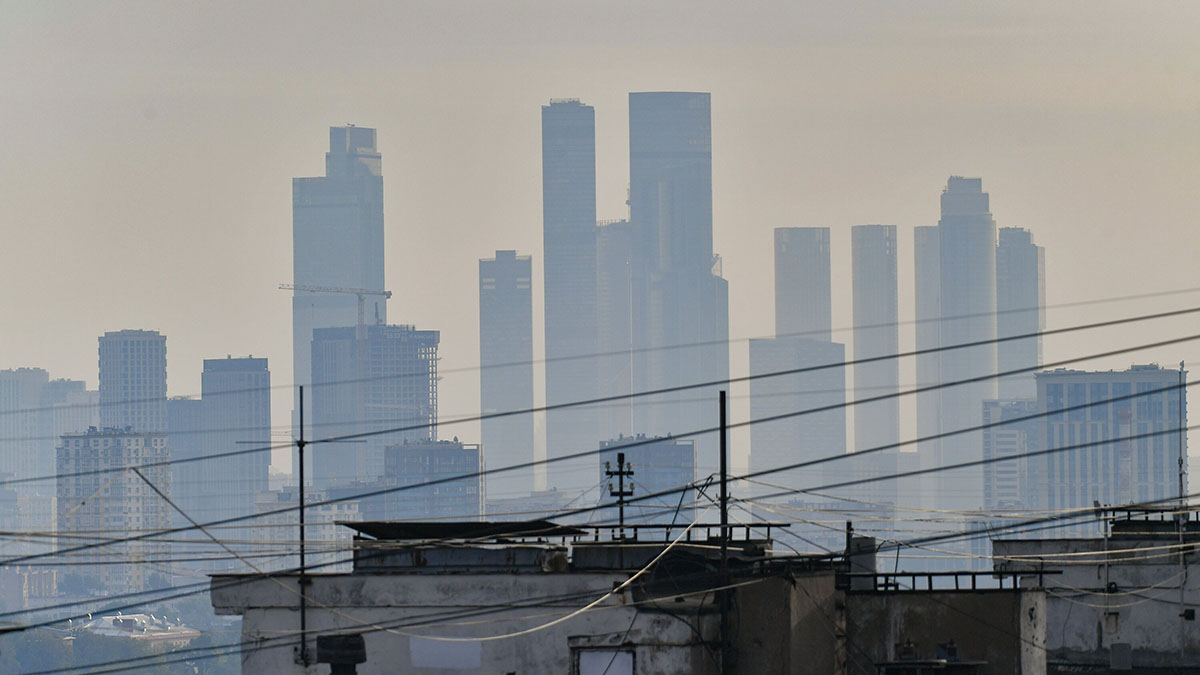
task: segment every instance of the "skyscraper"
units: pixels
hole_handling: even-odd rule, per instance
[[[831,305],[830,228],[804,227],[775,228],[774,235],[775,279],[775,315],[776,337],[796,336],[825,341],[831,340],[832,316]]]
[[[996,382],[993,376],[997,371],[996,276],[996,226],[989,209],[989,195],[982,191],[981,179],[951,176],[941,196],[941,218],[938,225],[939,237],[941,308],[940,335],[940,378],[943,383],[985,377],[976,381],[943,389],[940,397],[941,407],[940,423],[943,431],[966,429],[981,424],[982,401],[996,398]],[[943,508],[979,508],[983,474],[978,470],[940,471],[936,494]],[[982,436],[978,431],[946,438],[939,445],[941,455],[936,464],[941,465],[979,459],[982,452]],[[949,348],[956,345],[983,342],[973,347]]]
[[[750,382],[751,434],[750,471],[754,473],[825,457],[843,455],[846,451],[846,393],[845,346],[841,343],[797,337],[782,337],[767,339],[751,339],[749,347],[750,375],[757,376],[781,371],[805,369],[804,373],[767,377],[756,377]],[[848,459],[830,463],[764,475],[761,480],[792,489],[814,488],[825,483],[856,478],[854,463]],[[756,488],[756,492],[777,492],[777,488]],[[831,408],[820,412],[799,414],[817,408]]]
[[[597,305],[599,350],[602,355],[598,360],[598,396],[605,397],[627,395],[634,390],[634,355],[633,351],[635,323],[634,308],[634,266],[637,262],[635,230],[628,220],[603,221],[597,225]],[[609,401],[600,407],[599,414],[602,437],[614,437],[633,434],[634,415],[633,410],[638,401],[631,399]]]
[[[713,253],[711,123],[710,94],[690,92],[630,93],[630,217],[638,240],[632,285],[634,326],[634,388],[640,390],[665,388],[727,379],[729,372],[728,340],[728,285],[721,275],[721,259]],[[718,385],[644,398],[635,409],[634,428],[653,434],[683,434],[714,425]],[[716,462],[717,435],[707,434],[695,438],[700,464],[711,466]],[[646,419],[637,419],[639,412],[649,413]]]
[[[479,260],[480,367],[481,415],[533,409],[533,376],[531,256],[517,256],[514,250],[497,250],[494,258]],[[534,415],[527,413],[482,420],[480,431],[488,470],[534,461]],[[487,491],[494,499],[528,494],[534,490],[531,470],[505,472],[487,475]]]
[[[596,391],[596,261],[595,110],[576,99],[555,99],[542,108],[543,229],[543,248],[545,307],[546,404],[550,406],[593,398]],[[548,410],[546,417],[546,448],[549,459],[594,448],[599,440],[597,416],[595,407]],[[552,487],[577,487],[590,481],[590,464],[577,462],[551,464],[548,468],[548,484]]]
[[[203,363],[202,390],[203,448],[207,456],[269,447],[271,442],[270,397],[270,375],[267,358],[227,358],[205,359]],[[210,519],[244,516],[255,513],[256,494],[268,490],[268,476],[271,452],[261,451],[228,456],[212,462],[206,469],[209,487],[207,497]]]
[[[310,449],[313,485],[318,489],[326,489],[356,482],[367,483],[382,475],[384,467],[384,447],[408,440],[436,440],[437,410],[437,351],[440,335],[438,331],[422,331],[408,325],[373,325],[365,327],[365,334],[360,340],[356,326],[314,329],[312,356],[312,396],[314,414],[312,425],[325,438],[350,434],[374,433],[370,436],[346,442],[318,444]]]
[[[914,229],[915,348],[923,353],[916,355],[915,362],[917,388],[926,388],[941,382],[939,353],[935,351],[941,344],[940,322],[941,310],[940,243],[938,226],[919,226]],[[930,438],[940,432],[941,389],[918,392],[915,397],[917,411],[917,435],[920,440],[917,445],[919,468],[930,469],[936,466],[941,457],[939,440]],[[921,505],[927,508],[937,507],[936,490],[938,478],[936,473],[927,473],[918,478],[920,485]]]
[[[1032,232],[1019,228],[999,228],[998,233],[999,240],[996,252],[997,328],[998,338],[1037,333],[1045,329],[1045,282],[1044,249],[1034,244]],[[1042,364],[1042,340],[1040,336],[997,343],[999,373],[1028,368],[1027,372],[999,378],[998,389],[1000,399],[1033,399],[1036,394],[1035,368]]]
[[[875,359],[897,354],[899,347],[896,227],[889,225],[861,225],[852,227],[853,320],[853,360]],[[893,397],[883,400],[857,404],[854,408],[856,451],[896,444],[899,440],[899,398]],[[857,401],[899,393],[899,359],[889,358],[854,365],[854,392]],[[873,453],[862,464],[878,475],[894,474],[897,470],[896,447],[886,451]],[[868,493],[879,501],[895,504],[897,495],[896,480],[868,484]]]
[[[172,497],[184,512],[202,522],[217,519],[209,517],[216,501],[218,505],[223,498],[224,485],[214,479],[214,473],[219,471],[216,461],[190,461],[205,455],[205,444],[203,404],[201,398],[184,397],[172,397],[167,400],[167,443],[174,463],[170,467],[172,478]],[[170,516],[176,526],[188,526],[187,519],[172,509]],[[177,550],[190,547],[176,546]]]
[[[845,346],[830,340],[830,256],[828,228],[777,228],[775,234],[776,338],[750,340],[750,374],[756,376],[796,369],[812,369],[800,373],[751,379],[751,473],[833,455],[840,455],[846,452],[846,397]],[[763,480],[797,489],[814,487],[830,480],[851,478],[851,464],[843,461],[763,476]],[[798,414],[809,409],[831,407],[816,413]],[[783,419],[766,421],[785,414]]]
[[[384,291],[384,249],[383,188],[380,153],[376,150],[376,129],[347,126],[330,128],[330,149],[325,158],[325,177],[293,178],[293,279],[297,286],[356,289],[380,292]],[[358,319],[358,297],[352,293],[297,290],[293,294],[293,383],[300,385],[311,384],[311,345],[314,329],[354,325]],[[367,295],[363,297],[365,319],[370,323],[387,323],[386,304],[383,295]],[[311,420],[311,403],[306,408],[306,420]]]
[[[143,330],[123,330],[114,332],[107,332],[99,338],[99,374],[100,422],[102,427],[122,430],[127,428],[135,432],[156,433],[167,432],[166,390],[166,337],[155,331]]]

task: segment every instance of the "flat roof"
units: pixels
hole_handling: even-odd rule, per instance
[[[573,527],[560,525],[544,520],[527,521],[428,521],[424,522],[402,521],[338,521],[338,523],[370,537],[381,540],[467,539],[527,538],[572,536],[583,535],[587,531]]]

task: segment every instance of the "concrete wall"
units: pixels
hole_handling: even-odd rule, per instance
[[[1020,593],[991,591],[977,592],[932,592],[852,593],[845,596],[848,672],[874,672],[874,663],[896,659],[894,644],[910,640],[916,644],[920,659],[935,658],[938,644],[953,640],[957,645],[960,658],[965,661],[987,661],[980,672],[985,674],[1044,673],[1046,666],[1042,645],[1046,628],[1045,599],[1041,592],[1029,591]]]
[[[840,594],[834,587],[834,573],[828,572],[793,578],[771,578],[738,589],[736,602],[737,616],[733,629],[737,673],[838,673],[845,663],[839,637],[845,628]]]
[[[562,675],[573,671],[572,638],[576,650],[627,645],[636,653],[638,675],[678,673],[716,674],[716,661],[704,641],[712,638],[712,614],[702,617],[664,613],[646,605],[636,605],[629,591],[614,596],[592,611],[523,636],[494,640],[480,639],[542,626],[588,604],[628,577],[621,573],[522,574],[468,574],[314,575],[307,593],[311,600],[307,614],[310,653],[315,654],[315,636],[341,630],[364,633],[368,661],[357,668],[362,675],[402,672],[417,675],[445,675],[519,672],[523,675]],[[244,584],[222,587],[237,576],[214,576],[212,602],[218,613],[243,615],[243,640],[259,644],[257,648],[243,650],[243,673],[328,673],[328,665],[302,667],[294,662],[292,633],[300,627],[295,576],[253,580]],[[431,637],[469,638],[460,642],[437,641]],[[511,601],[520,606],[503,607]]]
[[[1103,539],[1015,540],[994,542],[997,568],[1013,570],[1047,568],[1062,572],[1043,577],[1047,592],[1047,647],[1051,661],[1108,666],[1112,644],[1128,643],[1133,650],[1133,666],[1200,669],[1200,621],[1181,618],[1180,593],[1182,580],[1184,608],[1200,605],[1200,577],[1191,563],[1192,553],[1185,554],[1183,567],[1170,539],[1134,541],[1112,538],[1107,544],[1110,552],[1106,566]],[[1044,560],[1011,557],[1045,555]],[[1109,583],[1117,584],[1112,594],[1105,591]]]

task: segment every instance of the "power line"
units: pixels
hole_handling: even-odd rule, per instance
[[[376,489],[313,502],[309,507],[328,505],[421,488],[508,471],[531,468],[539,465],[572,460],[600,454],[603,450],[595,449],[539,460],[436,479],[417,485],[404,485]],[[1035,366],[937,384],[874,397],[772,416],[728,425],[732,428],[783,419],[908,395],[979,381],[1039,370],[1047,366]],[[1200,334],[1137,345],[1072,359],[1062,360],[1047,365],[1051,367],[1199,339]],[[232,517],[205,523],[205,527],[244,521],[292,511],[292,506],[248,515]],[[77,546],[60,551],[67,553],[149,538],[157,535],[148,533],[111,541]],[[311,444],[335,442],[380,435],[388,430],[366,432],[312,441]],[[39,553],[0,560],[0,564],[13,564],[49,556],[54,554]],[[710,427],[678,435],[681,437],[690,437],[718,431],[720,427]],[[649,438],[621,446],[626,448],[655,443],[660,439]],[[167,534],[195,529],[190,526],[163,529],[157,534]],[[798,467],[791,465],[747,475],[760,475]],[[844,454],[813,461],[832,461],[856,455]],[[140,466],[146,467],[155,466],[162,463],[151,463]],[[1200,311],[1199,307],[1185,312]],[[708,383],[697,386],[712,386]],[[402,427],[391,432],[406,429]]]
[[[831,330],[835,333],[967,319],[979,317],[1102,304],[1190,294],[1200,292],[1200,286],[1151,292],[1114,296],[1012,309],[881,323],[852,325]],[[657,347],[640,347],[623,350],[491,364],[439,370],[439,374],[447,374],[575,360],[587,359],[746,342],[768,336],[747,337],[705,341]],[[158,397],[89,404],[62,404],[50,406],[0,410],[0,416],[59,410],[84,409],[161,401]],[[311,388],[411,377],[428,377],[428,371],[392,375],[355,378],[317,383],[309,383],[304,386]],[[234,395],[295,388],[298,384],[292,383],[209,392],[209,396]],[[776,334],[776,338],[809,336],[824,333],[810,330]],[[194,399],[202,396],[202,392],[175,396],[170,398]],[[1007,339],[1020,339],[1027,336],[1015,336]]]
[[[1059,334],[1200,312],[1200,306],[1110,320],[1030,333],[914,350],[906,352],[775,371],[719,380],[689,384],[522,409],[470,416],[439,422],[438,427],[590,405],[749,381],[890,360],[1048,335]],[[1140,345],[1136,347],[1101,353],[1084,358],[1066,359],[1054,363],[990,374],[947,383],[937,383],[910,390],[861,399],[807,411],[817,412],[895,398],[900,396],[1040,370],[1046,368],[1187,341],[1200,336],[1192,336],[1187,338]],[[290,443],[264,447],[241,449],[188,458],[172,459],[138,465],[144,468],[225,458],[292,447]],[[333,443],[428,428],[427,423],[341,435],[314,440],[307,444]],[[109,468],[0,481],[0,486],[124,471],[129,467]],[[716,428],[678,435],[684,437],[711,433]],[[566,455],[546,462],[576,458],[581,455]]]

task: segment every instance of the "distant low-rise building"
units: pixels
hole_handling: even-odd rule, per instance
[[[417,441],[386,447],[383,474],[375,481],[357,483],[328,490],[329,496],[351,498],[363,494],[359,501],[361,514],[365,520],[454,518],[464,520],[481,519],[486,501],[482,475],[484,458],[481,445],[460,443],[457,438],[451,441]]]
[[[625,489],[633,494],[625,499],[634,499],[633,503],[625,508],[625,521],[632,524],[691,523],[697,491],[690,486],[694,483],[696,467],[695,445],[692,440],[670,437],[650,437],[638,435],[613,439],[600,444],[599,462],[601,485],[599,500],[607,502],[616,500],[608,495],[619,486],[619,480],[609,472],[620,470],[619,455],[623,457],[630,475],[625,478]],[[618,508],[612,507],[596,512],[595,521],[613,523],[618,521]]]
[[[1181,475],[1180,458],[1187,458],[1186,429],[1186,371],[1168,370],[1152,364],[1131,366],[1128,370],[1095,372],[1062,369],[1037,373],[1038,411],[1044,414],[1040,441],[1046,449],[1063,449],[1039,458],[1036,467],[1036,508],[1051,510],[1090,508],[1093,504],[1122,505],[1167,499],[1187,492],[1186,474]]]

